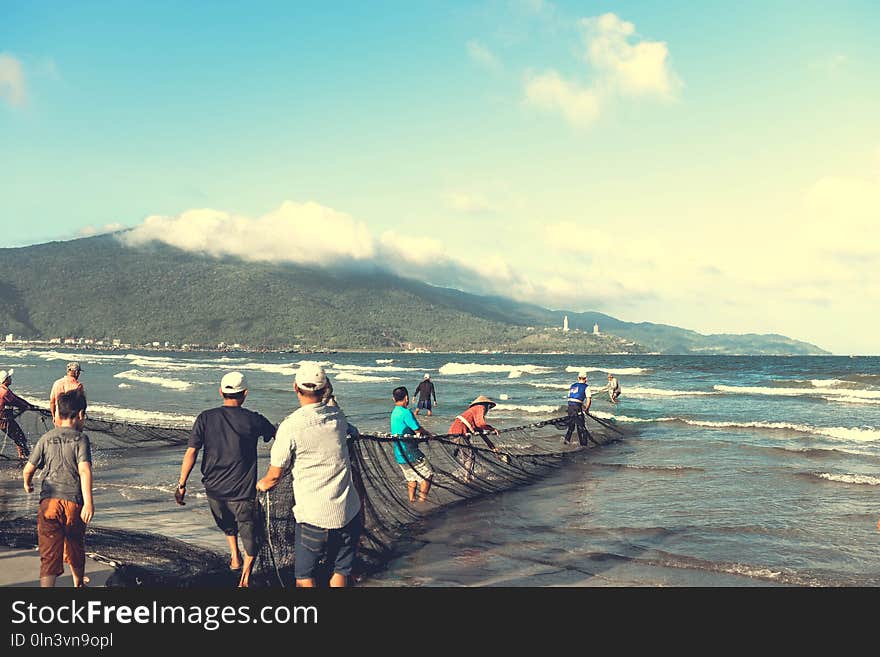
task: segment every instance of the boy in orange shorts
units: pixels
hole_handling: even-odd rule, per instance
[[[42,587],[54,587],[57,576],[63,574],[63,561],[70,565],[75,587],[84,586],[85,547],[84,536],[87,524],[92,520],[93,512],[91,454],[89,437],[81,431],[85,421],[86,399],[81,389],[75,389],[58,395],[56,409],[57,426],[46,433],[38,441],[23,470],[24,489],[29,493],[33,492],[32,478],[37,469],[44,470],[41,489],[37,525],[41,561],[40,582]]]

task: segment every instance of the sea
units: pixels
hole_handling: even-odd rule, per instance
[[[755,586],[872,587],[880,584],[880,357],[669,356],[657,355],[532,355],[489,353],[335,353],[323,354],[66,350],[5,345],[0,348],[0,369],[14,368],[13,391],[33,403],[46,407],[52,382],[63,375],[67,361],[80,361],[91,416],[130,422],[189,427],[200,411],[219,404],[219,380],[226,371],[243,371],[250,385],[246,405],[277,423],[298,406],[291,385],[300,361],[320,361],[330,376],[341,407],[362,432],[387,432],[392,389],[403,384],[413,390],[427,372],[435,383],[439,405],[422,423],[434,433],[445,433],[455,416],[481,393],[498,402],[487,418],[498,427],[517,426],[563,415],[567,388],[584,368],[594,389],[604,386],[608,372],[617,375],[623,393],[616,406],[603,394],[595,394],[591,413],[628,429],[626,437],[601,448],[578,451],[536,483],[435,511],[411,526],[385,569],[361,582],[361,586],[485,586],[742,587]],[[192,474],[187,506],[176,506],[173,497],[184,447],[147,445],[125,450],[94,448],[95,525],[156,533],[225,552],[225,539],[213,524],[197,471]],[[22,491],[18,468],[0,468],[3,515],[36,515],[37,498]],[[268,446],[260,447],[260,473],[268,466]],[[16,455],[11,441],[0,439],[5,456]]]

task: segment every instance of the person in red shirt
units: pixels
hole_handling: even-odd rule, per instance
[[[448,433],[460,437],[455,440],[459,446],[455,451],[454,456],[465,470],[464,481],[468,482],[472,478],[476,460],[476,451],[473,447],[469,436],[477,433],[493,452],[498,453],[497,448],[487,436],[485,432],[492,432],[499,436],[499,431],[487,423],[485,418],[489,410],[497,404],[486,396],[480,395],[469,405],[467,410],[457,416],[450,427]]]
[[[55,381],[51,390],[49,403],[51,412],[56,425],[58,427],[58,421],[55,417],[57,395],[77,389],[84,391],[83,384],[78,380],[81,373],[81,369],[80,362],[68,362],[66,376]]]
[[[28,458],[30,451],[26,436],[14,418],[14,408],[28,410],[35,407],[31,404],[18,396],[10,390],[14,369],[7,370],[0,370],[0,410],[0,430],[6,433],[13,441],[17,447],[19,460],[23,460]]]

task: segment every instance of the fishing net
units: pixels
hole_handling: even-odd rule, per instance
[[[573,452],[605,444],[624,435],[617,426],[590,414],[589,441],[585,446],[563,444],[560,431],[568,427],[569,418],[561,417],[500,430],[500,435],[490,434],[493,450],[477,435],[468,436],[440,435],[428,439],[363,433],[350,439],[349,448],[355,486],[361,495],[364,526],[354,573],[356,580],[384,567],[395,554],[395,547],[408,528],[434,510],[534,482],[562,463]],[[175,583],[180,586],[204,581],[211,572],[222,572],[220,556],[210,550],[174,548],[165,537],[139,533],[128,541],[116,537],[120,533],[93,527],[89,533],[90,546],[97,540],[104,559],[111,561],[119,573],[130,573],[126,585]],[[293,488],[289,471],[274,489],[259,496],[261,520],[264,536],[251,579],[254,586],[293,586],[294,545]],[[190,432],[189,428],[139,424],[89,416],[84,424],[93,446],[103,449],[121,449],[149,445],[186,445]],[[429,461],[434,473],[426,502],[410,502],[405,477],[394,456],[394,442],[407,440],[416,442]],[[53,427],[50,412],[40,409],[21,412],[13,418],[33,446],[40,436]],[[17,458],[14,443],[4,433],[0,452],[6,460]],[[167,564],[176,559],[166,554],[178,555],[173,577],[168,577]]]

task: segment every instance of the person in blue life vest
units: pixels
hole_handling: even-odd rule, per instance
[[[564,439],[564,444],[570,444],[572,435],[576,426],[580,446],[587,446],[590,436],[585,424],[585,415],[589,410],[592,400],[590,388],[587,382],[587,373],[584,369],[578,373],[578,381],[570,386],[567,401],[568,427]]]

